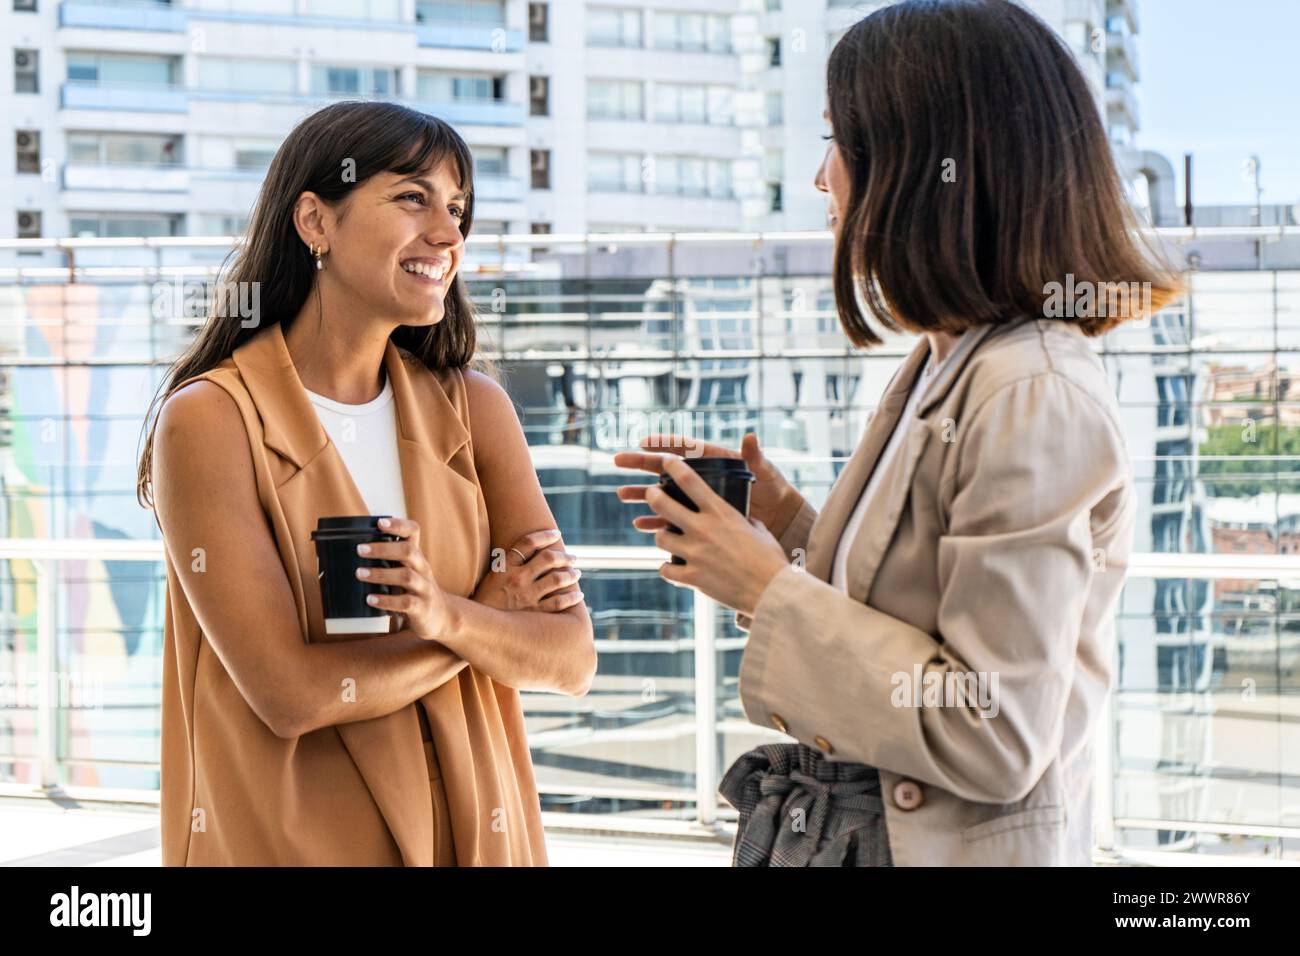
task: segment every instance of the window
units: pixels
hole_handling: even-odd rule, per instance
[[[548,222],[532,222],[530,229],[532,235],[548,235],[552,233],[552,224]]]
[[[74,237],[81,238],[160,237],[183,235],[184,217],[180,214],[160,214],[144,212],[76,213],[69,213],[69,230]]]
[[[401,19],[401,0],[304,0],[296,12],[305,15],[369,20],[390,21]],[[232,7],[248,0],[235,0],[234,4],[227,0],[224,7],[217,7],[215,0],[207,0],[207,5],[232,13]],[[270,3],[264,3],[258,12],[269,13],[282,11],[274,8],[284,0],[274,0]],[[161,2],[179,4],[181,0],[161,0]],[[288,10],[282,12],[294,13],[292,1]]]
[[[549,76],[529,76],[529,115],[534,116],[549,116]]]
[[[529,19],[529,42],[536,43],[544,43],[549,42],[548,29],[548,4],[541,2],[530,2],[528,7]]]
[[[39,93],[39,56],[36,50],[23,49],[14,51],[14,93]]]
[[[37,12],[37,0],[14,0],[12,9],[16,12]]]
[[[238,236],[244,234],[247,228],[249,220],[247,216],[216,214],[200,214],[197,225],[200,236]]]
[[[41,211],[34,211],[18,210],[16,216],[17,229],[16,234],[18,239],[40,239],[42,234],[41,225]]]
[[[171,86],[175,84],[178,68],[178,58],[161,56],[70,52],[67,57],[67,79],[73,83],[112,84],[136,86]]]
[[[778,149],[765,150],[763,154],[762,171],[763,178],[772,181],[782,181],[784,177],[784,152]]]
[[[767,187],[769,212],[775,213],[783,210],[782,196],[782,184],[779,182],[768,182]]]
[[[619,119],[638,120],[642,118],[643,84],[637,81],[609,81],[593,80],[588,82],[587,116],[591,119]]]
[[[204,90],[219,91],[291,94],[296,91],[297,80],[296,65],[293,61],[253,58],[203,57],[198,60],[198,84]]]
[[[783,122],[783,96],[781,92],[773,91],[766,93],[766,109],[767,123],[770,125],[781,125]]]
[[[40,173],[40,135],[38,131],[18,130],[16,134],[16,172],[21,173]]]
[[[655,47],[660,48],[687,51],[724,53],[731,52],[730,22],[727,15],[657,12],[654,17]]]
[[[340,96],[388,96],[397,94],[397,72],[394,68],[347,66],[313,65],[311,80],[311,92],[317,95]]]
[[[607,153],[591,152],[588,156],[588,188],[595,191],[634,192],[642,191],[641,165],[642,161],[640,154]]]
[[[268,168],[279,146],[279,141],[271,138],[237,138],[213,136],[202,136],[190,143],[200,168],[220,170],[264,171]]]
[[[507,150],[503,147],[490,147],[479,146],[471,148],[474,159],[474,170],[476,176],[506,176],[508,172]]]
[[[235,169],[256,171],[268,169],[278,149],[278,144],[260,145],[253,143],[241,143],[236,141],[233,157],[233,164]]]
[[[531,188],[539,190],[549,190],[551,186],[551,176],[550,172],[551,162],[550,150],[535,149],[530,151]]]
[[[728,125],[733,122],[732,88],[663,83],[656,85],[655,98],[655,119],[660,122],[705,123]]]
[[[587,12],[587,44],[594,46],[640,47],[643,45],[642,35],[641,12],[636,10],[589,8]]]
[[[182,162],[181,135],[105,132],[68,132],[68,161],[76,163],[143,165],[176,165]]]
[[[500,26],[505,23],[504,4],[499,0],[417,0],[415,14],[417,22],[433,21],[438,22],[467,22],[488,26]]]
[[[483,74],[467,74],[461,75],[426,73],[418,73],[417,78],[417,99],[428,102],[469,101],[473,102],[500,101],[504,99],[505,87],[505,77]]]
[[[655,189],[657,193],[674,195],[726,198],[732,195],[730,161],[691,157],[659,156],[655,158]]]
[[[779,37],[771,37],[767,39],[768,57],[769,66],[776,67],[781,66],[781,41]]]

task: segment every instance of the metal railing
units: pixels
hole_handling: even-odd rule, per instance
[[[743,648],[744,638],[719,638],[717,604],[706,596],[689,589],[693,635],[673,642],[677,649],[690,647],[694,659],[695,781],[691,793],[632,786],[538,786],[543,794],[623,799],[634,801],[674,799],[695,804],[691,819],[643,820],[649,829],[659,833],[717,831],[720,820],[717,786],[720,781],[717,654],[724,644]],[[37,602],[37,664],[43,676],[56,671],[58,563],[92,560],[160,564],[165,558],[161,540],[72,539],[54,540],[0,539],[0,561],[27,560],[35,567]],[[1099,853],[1123,854],[1115,835],[1118,829],[1159,830],[1300,840],[1300,826],[1148,818],[1114,815],[1114,693],[1110,694],[1098,722],[1094,742],[1094,832]],[[1300,555],[1204,555],[1143,553],[1130,556],[1128,579],[1273,580],[1300,579]],[[49,681],[45,681],[36,721],[38,746],[36,754],[0,753],[0,762],[37,762],[40,768],[39,786],[0,785],[0,795],[34,795],[61,791],[65,767],[81,764],[126,763],[145,770],[158,771],[157,762],[119,761],[67,757],[60,752],[56,707],[49,698]],[[582,569],[654,571],[670,556],[656,547],[568,546]],[[97,788],[93,794],[100,800],[157,802],[157,793]],[[595,814],[583,818],[578,827],[606,828],[612,819]],[[613,818],[615,829],[638,829],[638,821],[622,816]],[[612,651],[620,642],[597,640],[598,653]],[[752,726],[753,732],[782,739],[767,727]],[[618,740],[619,730],[612,730],[609,739]]]

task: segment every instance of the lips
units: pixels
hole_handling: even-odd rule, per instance
[[[403,271],[437,281],[442,281],[450,268],[450,260],[430,260],[419,259],[406,261],[401,264]]]

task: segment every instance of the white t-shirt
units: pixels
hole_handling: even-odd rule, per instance
[[[938,371],[949,362],[958,349],[956,343],[948,355],[936,365],[931,352],[916,380],[889,440],[880,455],[838,542],[832,565],[831,585],[847,594],[847,558],[855,537],[876,493],[880,479],[908,432],[921,398]]]
[[[345,404],[304,389],[316,409],[319,419],[341,456],[366,505],[368,514],[407,517],[398,449],[394,397],[390,381],[386,377],[382,392],[374,399],[364,404]]]

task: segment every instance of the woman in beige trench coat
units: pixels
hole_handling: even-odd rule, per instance
[[[742,813],[735,862],[760,865],[1030,865],[1091,863],[1092,738],[1113,671],[1114,615],[1134,531],[1135,492],[1113,387],[1089,340],[1130,319],[1144,320],[1178,294],[1179,279],[1139,246],[1095,101],[1067,46],[1032,13],[1004,0],[903,0],[862,19],[836,45],[827,68],[829,144],[814,183],[827,197],[835,243],[833,283],[841,325],[852,344],[867,348],[883,341],[867,320],[917,336],[820,511],[793,488],[749,434],[738,451],[662,434],[615,458],[624,467],[669,474],[700,509],[693,513],[654,486],[624,486],[619,495],[653,509],[634,523],[686,565],[663,564],[661,575],[732,607],[749,636],[740,671],[740,699],[750,720],[795,740],[749,753],[726,778],[724,791]],[[743,457],[757,477],[748,521],[710,490],[682,459],[702,455]]]

